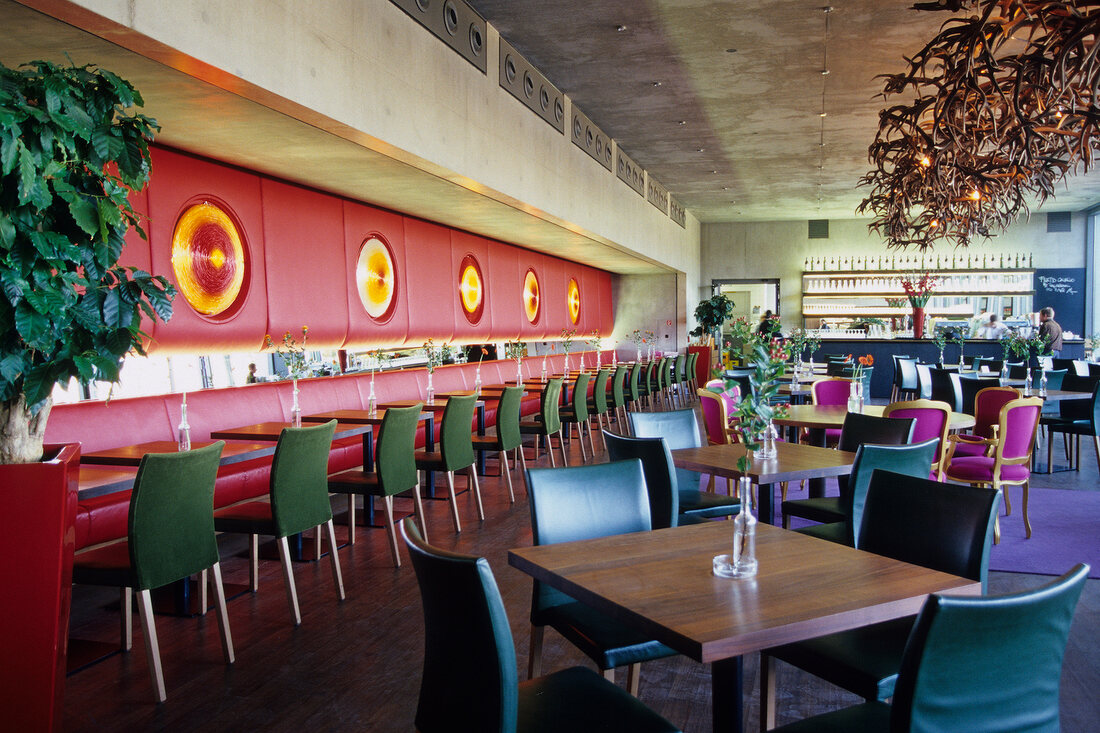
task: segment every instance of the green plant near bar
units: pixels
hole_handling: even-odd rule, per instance
[[[691,331],[690,335],[695,337],[706,336],[712,336],[732,315],[734,304],[725,294],[717,294],[708,299],[701,300],[694,311],[694,316],[698,324],[697,328]]]
[[[162,277],[118,264],[129,227],[146,236],[127,198],[131,191],[143,188],[150,176],[149,144],[158,124],[133,110],[144,105],[141,96],[129,83],[108,71],[91,66],[61,66],[37,60],[14,70],[0,65],[0,290],[0,464],[39,461],[53,387],[71,380],[117,382],[123,357],[132,351],[143,355],[142,317],[170,319],[174,288]]]

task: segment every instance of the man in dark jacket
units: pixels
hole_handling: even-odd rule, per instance
[[[1054,319],[1054,310],[1050,306],[1042,308],[1039,314],[1040,320],[1039,335],[1045,338],[1049,352],[1054,358],[1059,358],[1063,347],[1062,328]]]

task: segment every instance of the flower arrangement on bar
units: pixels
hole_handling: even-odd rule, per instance
[[[649,360],[652,361],[655,357],[656,336],[654,331],[648,329],[644,331],[645,341],[648,345],[649,353]]]
[[[643,357],[643,347],[645,343],[645,336],[639,329],[635,329],[630,336],[631,340],[635,345],[637,352],[637,361],[642,361]]]
[[[912,308],[913,314],[914,339],[923,339],[924,331],[924,308],[934,293],[937,284],[935,277],[928,273],[924,273],[916,280],[909,276],[901,278],[901,285]]]
[[[810,361],[811,365],[813,355],[820,346],[820,338],[819,336],[804,329],[799,328],[792,331],[787,339],[788,346],[793,357],[796,375],[800,372],[804,352],[808,349],[810,353]]]
[[[270,334],[265,335],[264,348],[273,348],[280,355],[287,367],[288,373],[293,382],[293,398],[290,415],[290,421],[294,427],[301,427],[301,409],[299,403],[299,389],[296,381],[308,373],[305,348],[308,338],[308,326],[303,325],[301,331],[301,343],[299,344],[289,330],[285,332],[280,345],[276,347]]]
[[[865,396],[864,371],[865,367],[873,367],[874,360],[872,354],[867,354],[857,357],[853,373],[853,379],[851,383],[848,404],[848,410],[854,412],[862,412],[864,405]],[[852,360],[852,355],[848,355],[848,359]]]
[[[960,371],[964,366],[964,349],[968,334],[967,329],[959,327],[955,329],[953,341],[958,345],[960,350],[959,357],[959,365]]]
[[[938,363],[941,367],[944,366],[944,352],[948,339],[945,329],[935,329],[933,335],[932,339],[939,352],[939,358]]]

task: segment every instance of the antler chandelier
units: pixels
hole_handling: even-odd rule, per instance
[[[1028,199],[1041,203],[1053,196],[1055,183],[1080,166],[1089,170],[1098,141],[1100,62],[1097,40],[1100,33],[1100,2],[1046,2],[1023,0],[942,0],[915,4],[914,10],[974,10],[975,15],[947,20],[940,33],[910,60],[907,72],[887,76],[883,97],[912,93],[914,102],[891,106],[881,112],[879,129],[868,155],[875,168],[859,181],[871,191],[856,211],[875,215],[870,227],[888,240],[889,246],[928,248],[937,243],[967,246],[974,236],[987,237],[1005,228],[1021,214],[1029,214]]]

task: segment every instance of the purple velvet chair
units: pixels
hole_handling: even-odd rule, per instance
[[[921,400],[895,402],[885,407],[883,417],[911,418],[915,421],[911,442],[918,443],[937,437],[939,442],[931,469],[930,479],[943,481],[943,466],[945,458],[951,408],[946,402],[920,399]]]
[[[957,457],[991,455],[993,446],[986,441],[991,438],[995,438],[994,429],[998,424],[1002,407],[1009,402],[1020,397],[1020,392],[1014,388],[994,386],[981,389],[975,397],[974,412],[976,423],[973,432],[950,436],[949,440],[955,442],[953,455]]]
[[[949,451],[947,457],[946,477],[950,480],[975,485],[988,485],[1003,493],[1006,516],[1012,512],[1005,487],[1012,485],[1022,485],[1022,508],[1026,537],[1030,538],[1032,532],[1027,512],[1031,457],[1043,400],[1037,396],[1012,400],[1002,407],[999,416],[996,437],[985,441],[994,447],[994,455],[958,456]],[[999,542],[999,523],[995,528],[994,541]],[[957,441],[952,441],[951,446],[957,445]]]
[[[811,387],[812,405],[846,405],[850,391],[852,379],[833,377],[828,377],[814,381]],[[841,429],[825,429],[825,445],[834,445],[839,441]]]

